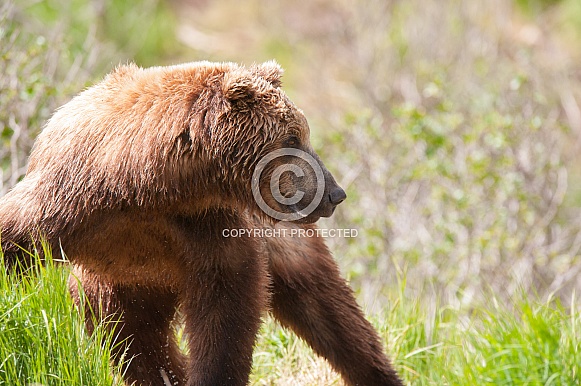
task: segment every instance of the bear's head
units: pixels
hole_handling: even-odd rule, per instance
[[[223,161],[222,168],[226,169],[232,189],[239,190],[236,195],[248,205],[274,220],[307,223],[315,222],[321,217],[329,217],[334,211],[335,207],[345,199],[346,195],[310,145],[310,129],[302,111],[293,104],[280,87],[282,70],[278,64],[272,61],[247,68],[237,67],[225,72],[221,82],[222,104],[216,118],[212,149],[220,149],[221,153],[217,158]],[[232,181],[244,181],[240,187]]]

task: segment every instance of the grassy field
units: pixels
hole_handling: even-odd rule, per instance
[[[388,307],[371,318],[399,372],[409,385],[579,385],[581,381],[581,313],[573,306],[565,306],[556,301],[540,302],[523,296],[515,299],[509,304],[502,304],[491,295],[490,308],[459,309],[443,306],[427,309],[416,299],[411,299],[405,295],[406,282],[400,282],[400,292],[390,300]],[[85,334],[80,316],[68,295],[67,285],[68,271],[66,266],[55,267],[51,262],[45,267],[39,268],[22,278],[7,275],[0,270],[0,385],[91,385],[120,385],[119,374],[109,364],[109,354],[106,343],[109,338],[99,329],[92,337]],[[309,348],[292,333],[279,327],[270,317],[266,317],[254,355],[254,366],[251,385],[340,385],[341,381],[324,360],[315,356]]]
[[[446,307],[437,307],[431,310],[423,309],[417,301],[406,298],[402,291],[382,314],[373,316],[372,320],[379,331],[398,371],[409,385],[579,385],[581,366],[581,314],[556,302],[541,302],[524,298],[516,299],[510,304],[500,304],[493,300],[491,307],[468,310],[457,310]],[[339,379],[322,360],[315,357],[294,335],[277,327],[273,322],[269,321],[263,331],[255,358],[254,383],[262,385],[320,385],[341,384]]]

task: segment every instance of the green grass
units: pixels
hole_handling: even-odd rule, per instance
[[[491,296],[490,304],[470,311],[454,310],[444,307],[437,309],[432,318],[417,305],[407,306],[397,305],[386,318],[390,323],[380,322],[379,329],[390,333],[384,335],[395,349],[396,362],[404,376],[415,385],[579,385],[581,365],[581,314],[574,308],[568,309],[553,301],[542,302],[521,297],[510,304],[500,304]],[[387,326],[391,326],[391,333]]]
[[[567,307],[552,299],[544,302],[527,299],[524,295],[510,304],[501,304],[491,295],[489,304],[468,310],[442,306],[427,307],[420,299],[407,299],[403,287],[401,292],[390,297],[391,303],[380,315],[372,318],[398,371],[409,385],[579,385],[581,377],[581,312],[573,306]],[[67,286],[68,268],[56,267],[49,261],[46,267],[40,267],[25,277],[9,276],[0,268],[0,385],[120,385],[109,362],[109,350],[100,342],[108,340],[100,328],[92,337],[85,332],[81,319],[68,294]],[[260,334],[254,356],[254,367],[251,383],[258,385],[324,385],[341,384],[340,379],[321,358],[314,356],[309,347],[292,333],[281,328],[268,317]]]
[[[37,267],[35,271],[21,277],[7,275],[4,267],[0,263],[0,385],[16,386],[21,385],[86,385],[90,386],[107,385],[120,385],[119,377],[115,378],[113,370],[109,363],[109,351],[102,342],[108,341],[101,329],[97,329],[94,335],[90,337],[85,331],[79,312],[75,308],[67,290],[68,268],[56,267],[49,261],[47,267]]]
[[[470,311],[453,309],[445,306],[436,307],[430,312],[417,300],[407,299],[402,291],[388,309],[383,310],[383,316],[372,318],[398,371],[409,385],[544,385],[581,385],[581,313],[573,307],[567,308],[552,300],[543,302],[522,297],[511,304],[500,304],[491,296],[490,304]],[[255,355],[253,380],[256,384],[311,385],[341,384],[339,378],[331,372],[328,365],[313,356],[307,346],[290,333],[281,329],[269,320],[262,332]]]

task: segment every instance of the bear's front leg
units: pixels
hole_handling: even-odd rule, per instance
[[[232,213],[218,211],[200,218],[192,219],[190,227],[195,245],[191,259],[186,265],[188,271],[182,302],[189,348],[190,362],[187,371],[187,386],[198,386],[247,385],[251,369],[253,349],[256,337],[261,321],[261,315],[268,303],[268,282],[267,265],[264,257],[259,253],[257,240],[247,237],[229,237],[229,229],[242,229],[245,225]]]
[[[403,382],[398,377],[385,355],[378,336],[357,304],[351,289],[340,275],[338,267],[321,237],[280,237],[267,239],[266,247],[272,279],[272,313],[282,325],[290,328],[310,345],[315,352],[327,359],[336,370],[341,373],[346,385],[377,386],[402,386]]]

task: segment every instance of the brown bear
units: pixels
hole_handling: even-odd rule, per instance
[[[98,84],[79,94],[55,113],[37,139],[25,178],[0,200],[1,243],[8,268],[30,264],[24,250],[36,248],[42,239],[74,264],[69,286],[76,302],[85,312],[87,327],[104,320],[115,332],[114,361],[123,360],[126,383],[139,385],[243,385],[248,382],[255,339],[263,312],[268,310],[283,324],[298,333],[352,385],[402,385],[382,350],[377,334],[366,320],[320,236],[292,237],[279,230],[312,229],[317,218],[330,215],[346,196],[309,145],[309,128],[301,111],[287,97],[280,87],[281,68],[273,61],[247,68],[236,64],[200,62],[174,66],[143,69],[131,64],[119,67]],[[172,329],[177,309],[185,325],[188,355],[180,353]],[[280,231],[274,238],[242,230],[270,230]],[[282,148],[285,153],[265,165],[260,162]],[[264,210],[265,203],[274,214]]]

